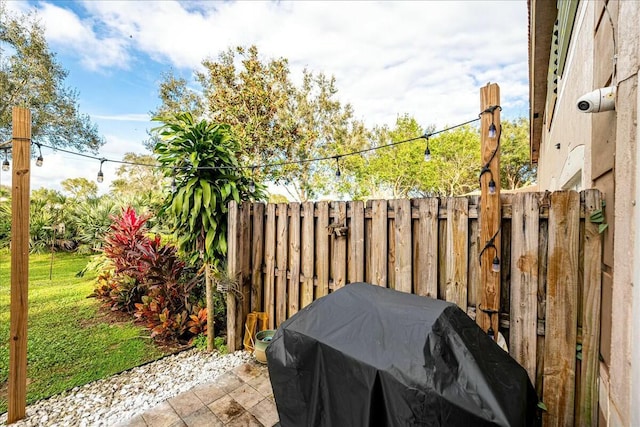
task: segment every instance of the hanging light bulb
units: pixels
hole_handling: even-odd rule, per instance
[[[497,129],[493,121],[489,127],[488,134],[489,138],[493,139],[496,138],[497,130]]]
[[[496,184],[492,177],[488,184],[488,193],[492,195],[496,193]]]
[[[340,166],[339,161],[339,157],[335,157],[336,161],[336,163],[337,167],[335,175],[338,178],[340,178],[341,174]]]
[[[431,159],[431,155],[429,147],[427,142],[427,145],[424,154],[424,160],[425,162],[429,162]]]
[[[497,255],[496,255],[493,260],[492,264],[491,269],[493,272],[499,272],[500,270],[500,261]]]
[[[172,178],[171,189],[172,193],[175,193],[177,190],[177,183],[175,177]]]
[[[102,166],[105,161],[106,163],[106,159],[102,159],[100,163],[100,167],[99,171],[97,175],[97,181],[98,183],[102,183],[104,179],[104,175],[102,171]]]
[[[43,163],[43,158],[41,150],[41,146],[39,144],[37,145],[39,150],[39,155],[36,161],[36,165],[37,167],[41,167]]]
[[[8,171],[10,168],[10,164],[8,160],[7,150],[5,150],[5,158],[2,164],[2,170],[4,171]]]

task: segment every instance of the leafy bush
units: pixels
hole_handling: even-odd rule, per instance
[[[206,330],[206,313],[204,301],[204,282],[202,274],[192,268],[187,268],[179,257],[175,246],[162,244],[159,235],[149,236],[146,232],[146,225],[149,215],[138,216],[133,208],[127,207],[118,217],[114,217],[109,232],[105,238],[104,251],[108,264],[99,277],[93,296],[102,300],[113,310],[119,310],[132,313],[136,319],[143,321],[150,330],[153,338],[164,341],[171,340],[185,341]]]

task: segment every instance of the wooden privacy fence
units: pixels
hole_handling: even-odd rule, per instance
[[[230,349],[240,349],[247,314],[253,311],[268,312],[270,328],[274,328],[313,301],[347,284],[364,281],[397,290],[454,302],[474,319],[481,290],[478,255],[486,243],[479,241],[478,196],[393,200],[374,200],[366,202],[319,202],[268,204],[254,203],[230,204],[228,226],[228,272],[237,279],[242,298],[227,294],[227,341]],[[597,189],[580,192],[502,194],[501,251],[500,327],[508,342],[510,354],[526,369],[547,411],[543,413],[544,425],[592,425],[597,419],[597,389],[599,342],[601,267],[601,240],[597,225],[589,221],[590,214],[601,208],[601,195]]]

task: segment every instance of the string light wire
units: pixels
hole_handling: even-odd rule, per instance
[[[339,164],[339,158],[357,155],[378,150],[392,147],[422,139],[427,140],[427,148],[426,152],[430,158],[430,152],[428,148],[428,142],[430,137],[479,121],[484,113],[489,111],[485,110],[476,118],[432,132],[427,132],[421,135],[415,137],[358,150],[342,154],[337,154],[307,159],[294,160],[257,164],[246,166],[201,166],[194,169],[198,170],[251,169],[253,175],[256,169],[262,169],[289,165],[323,161],[335,159],[338,164],[337,175],[340,173]],[[147,167],[166,170],[170,169],[174,171],[181,170],[192,169],[188,166],[178,167],[170,167],[154,164],[127,161],[111,159],[83,153],[53,146],[33,141],[39,148],[39,155],[36,162],[39,167],[43,161],[41,147],[47,148],[55,152],[61,152],[84,158],[95,160],[100,162],[100,168],[98,174],[98,180],[102,183],[103,176],[102,169],[102,165],[107,162],[126,165]],[[7,152],[12,147],[8,146],[11,141],[7,141],[0,146],[5,150],[5,157]],[[8,160],[4,160],[7,165],[3,165],[3,169],[8,166]]]
[[[266,168],[322,161],[362,154],[369,152],[392,147],[422,139],[428,139],[433,136],[476,122],[480,120],[479,117],[433,132],[428,132],[422,135],[383,145],[376,146],[337,155],[331,155],[306,159],[275,162],[258,164],[246,166],[202,166],[195,169],[199,170],[239,169],[262,169]],[[110,159],[105,158],[55,147],[40,143],[39,145],[52,150],[70,154],[94,160],[127,165],[140,166],[163,169],[172,169],[176,170],[183,169],[189,169],[189,166],[168,168],[163,166],[152,164]]]

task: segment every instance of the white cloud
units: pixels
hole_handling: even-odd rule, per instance
[[[84,66],[93,71],[110,67],[119,68],[127,68],[129,59],[127,48],[128,41],[120,36],[112,37],[102,35],[98,36],[94,30],[96,23],[89,20],[82,20],[71,11],[49,3],[42,3],[38,13],[45,25],[47,40],[63,50],[73,50],[79,55]]]
[[[261,1],[190,2],[164,1],[87,1],[82,3],[38,2],[37,8],[46,28],[46,36],[53,49],[78,60],[86,69],[97,72],[95,84],[99,85],[104,74],[128,73],[124,79],[154,72],[146,61],[150,58],[166,68],[173,67],[185,74],[200,67],[201,61],[234,46],[256,44],[264,57],[287,57],[294,80],[299,79],[303,68],[336,76],[339,100],[353,104],[355,114],[370,126],[394,123],[399,114],[408,113],[424,126],[434,125],[438,128],[475,118],[479,110],[479,89],[488,82],[500,83],[504,118],[526,112],[528,103],[527,10],[525,1],[384,1],[380,2],[330,1],[265,2]],[[142,153],[143,126],[135,122],[149,123],[149,114],[131,113],[131,105],[118,105],[118,93],[114,90],[113,99],[99,99],[103,107],[93,117],[106,132],[106,145],[100,149],[100,156],[118,161],[127,152]],[[46,150],[43,168],[32,167],[31,188],[43,186],[59,189],[63,179],[78,177],[95,179],[100,161]],[[136,89],[149,98],[147,112],[156,108],[155,88],[143,87],[148,79],[136,79]],[[118,165],[109,161],[103,165],[105,181],[99,185],[101,193],[107,192]],[[28,11],[26,2],[7,2],[9,8],[23,12]],[[5,172],[1,177],[5,185],[11,174]]]
[[[131,50],[142,52],[154,59],[180,69],[197,69],[204,58],[214,56],[231,46],[257,44],[262,54],[269,57],[285,57],[289,59],[293,76],[299,76],[302,68],[337,76],[340,100],[352,103],[356,113],[370,125],[393,122],[397,114],[407,112],[431,124],[433,117],[450,123],[478,112],[478,87],[489,81],[501,83],[505,105],[526,105],[527,89],[527,15],[525,2],[211,2],[182,4],[174,1],[85,1],[83,5],[91,19],[81,19],[68,10],[44,2],[42,9],[47,16],[55,16],[58,23],[50,36],[77,47],[84,64],[95,67],[122,67],[132,60]],[[107,47],[96,52],[96,43],[106,43]]]

